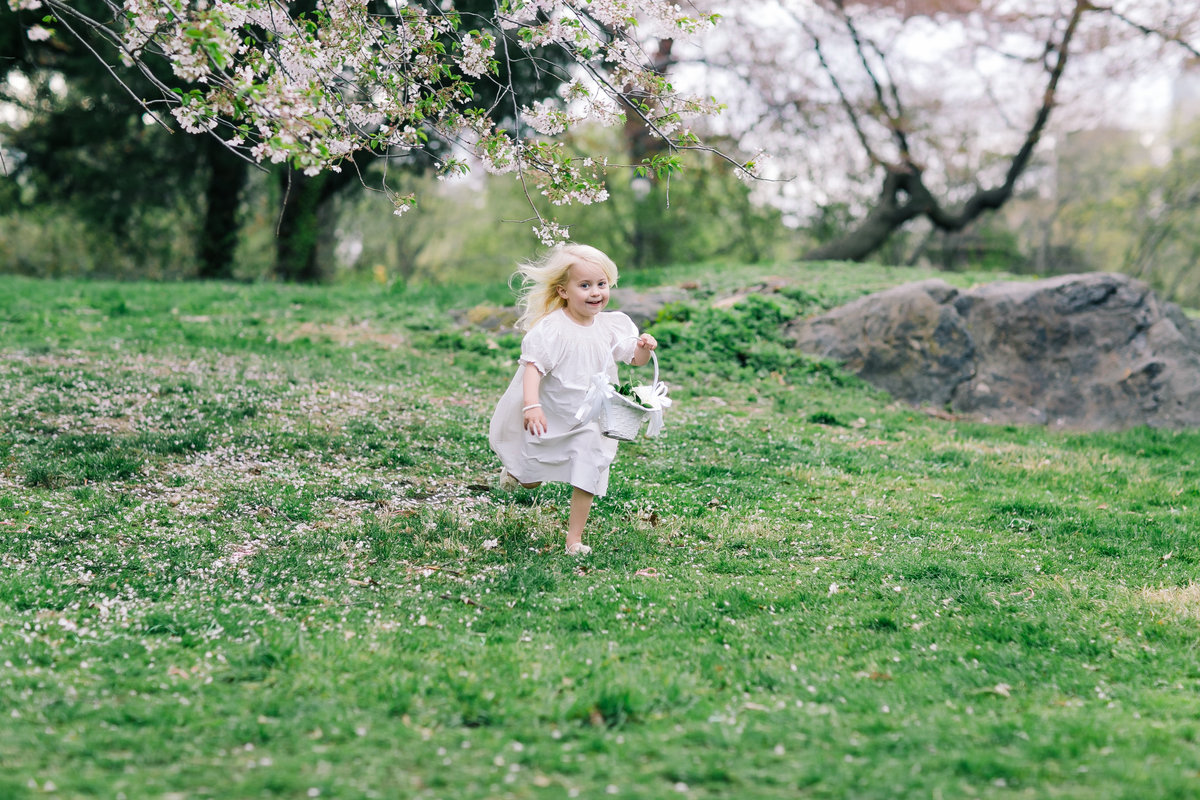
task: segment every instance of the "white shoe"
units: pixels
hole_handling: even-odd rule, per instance
[[[498,489],[508,492],[514,491],[521,486],[520,482],[507,471],[507,469],[502,468],[500,475],[497,481],[497,485]]]
[[[568,555],[579,556],[584,556],[589,554],[592,552],[592,548],[582,543],[574,543],[566,547],[566,552]]]

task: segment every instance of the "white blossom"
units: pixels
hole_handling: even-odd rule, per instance
[[[528,124],[538,132],[548,136],[557,135],[565,130],[569,121],[568,115],[562,110],[545,101],[536,101],[531,108],[523,109],[523,117]]]
[[[463,72],[474,77],[480,77],[490,71],[490,62],[494,46],[494,40],[469,34],[464,36],[461,43],[463,55],[458,62]]]
[[[366,151],[391,155],[435,146],[450,172],[464,168],[463,156],[473,153],[486,171],[496,174],[518,172],[552,204],[604,202],[603,167],[571,156],[558,144],[522,132],[502,131],[497,115],[518,108],[521,122],[540,137],[556,137],[588,122],[610,127],[624,123],[623,105],[635,95],[655,129],[673,147],[690,147],[695,140],[679,134],[685,115],[716,113],[714,104],[677,94],[658,72],[641,44],[653,30],[677,38],[710,23],[705,17],[691,17],[669,0],[514,0],[489,18],[470,18],[475,30],[459,30],[459,17],[401,0],[390,0],[387,14],[374,14],[369,0],[320,0],[308,24],[298,24],[283,0],[212,0],[188,4],[177,0],[121,0],[114,20],[92,22],[112,34],[127,65],[165,59],[186,93],[164,87],[163,97],[183,131],[207,133],[220,126],[237,134],[227,145],[260,162],[287,163],[309,175],[339,170],[344,161]],[[525,57],[522,52],[497,51],[497,31],[508,31],[522,49],[560,48],[577,62],[576,78],[563,84],[557,98],[507,97],[494,111],[475,106],[472,79],[487,80],[499,59]],[[566,239],[567,229],[538,215],[537,236],[547,243]],[[62,35],[41,25],[31,25],[25,34],[35,42]],[[13,10],[38,10],[43,0],[7,0]],[[415,202],[408,196],[393,198],[396,215],[404,214]]]
[[[539,240],[547,247],[551,247],[569,240],[569,228],[562,226],[551,220],[543,220],[541,226],[534,226],[533,231]]]

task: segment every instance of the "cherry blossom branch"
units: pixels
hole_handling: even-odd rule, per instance
[[[417,151],[428,152],[443,173],[465,170],[471,157],[493,172],[517,171],[544,232],[548,226],[532,199],[535,190],[555,205],[606,200],[602,177],[593,159],[572,156],[555,136],[585,123],[620,124],[619,103],[627,103],[669,150],[696,149],[719,153],[679,126],[685,116],[717,113],[716,104],[676,93],[641,47],[645,27],[666,31],[669,38],[694,32],[713,23],[713,17],[688,16],[668,0],[509,0],[496,4],[494,15],[462,15],[449,3],[398,3],[377,14],[369,0],[318,0],[313,11],[296,16],[284,0],[209,0],[205,4],[162,0],[102,0],[112,19],[92,18],[61,0],[7,0],[16,11],[51,11],[63,33],[77,39],[159,123],[171,128],[151,107],[166,104],[179,127],[190,133],[215,135],[229,149],[259,164],[285,163],[310,175],[351,164],[363,179],[353,155],[364,151],[386,159]],[[524,97],[510,77],[519,60],[566,83],[561,101]],[[161,94],[154,100],[140,99],[89,40],[91,34],[113,46],[126,66],[138,70]],[[474,86],[499,78],[498,42],[511,75],[488,109],[474,105]],[[540,52],[556,50],[569,56],[580,77],[576,79]],[[516,130],[510,133],[497,127],[496,111],[510,102]],[[669,174],[678,166],[673,156],[634,167]],[[164,83],[149,66],[152,59],[164,59],[176,79]],[[398,215],[413,205],[414,197],[391,194]],[[449,147],[445,159],[432,146],[434,139]],[[744,171],[751,167],[718,153]],[[464,19],[479,26],[464,32]]]

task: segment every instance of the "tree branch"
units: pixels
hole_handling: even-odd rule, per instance
[[[1088,0],[1076,0],[1065,30],[1056,45],[1052,38],[1047,39],[1045,53],[1056,55],[1049,72],[1041,103],[1018,151],[1013,155],[1003,182],[998,186],[977,190],[956,213],[944,208],[924,183],[921,171],[915,164],[886,168],[883,185],[875,205],[862,222],[840,239],[815,248],[803,257],[810,260],[838,259],[859,261],[876,251],[896,229],[917,217],[926,216],[937,229],[951,232],[960,231],[985,212],[999,208],[1011,198],[1017,181],[1029,164],[1055,106],[1058,86],[1068,62],[1072,43],[1083,15],[1093,8]]]
[[[876,154],[867,135],[858,113],[826,57],[821,38],[811,26],[791,9],[787,9],[787,12],[797,24],[801,26],[812,40],[814,45],[814,50],[822,68],[838,96],[841,105],[861,145],[872,163],[880,165],[885,164],[884,160]]]
[[[1093,10],[1107,13],[1123,23],[1148,36],[1154,36],[1175,44],[1181,47],[1195,57],[1200,59],[1200,49],[1183,38],[1182,34],[1169,32],[1161,29],[1151,27],[1135,21],[1118,11],[1110,5],[1106,6],[1093,4]]]
[[[881,113],[885,119],[899,150],[903,163],[911,164],[911,152],[906,131],[901,123],[903,116],[903,108],[893,81],[888,81],[894,108],[889,107],[883,86],[871,65],[864,48],[864,43],[842,0],[834,0],[834,4],[841,14],[843,22],[849,32],[862,66],[872,85]],[[884,66],[884,71],[888,71],[882,51],[872,43],[871,48],[877,54]]]

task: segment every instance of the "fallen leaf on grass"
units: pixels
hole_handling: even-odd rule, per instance
[[[654,567],[638,569],[634,574],[637,577],[647,577],[654,578],[661,577],[661,573]]]
[[[446,600],[460,600],[463,604],[483,608],[483,606],[470,598],[465,596],[461,596],[457,598],[449,594],[443,594],[439,596]]]
[[[652,526],[657,526],[659,523],[659,516],[656,511],[651,510],[649,511],[641,511],[637,514],[639,519],[647,522]]]

